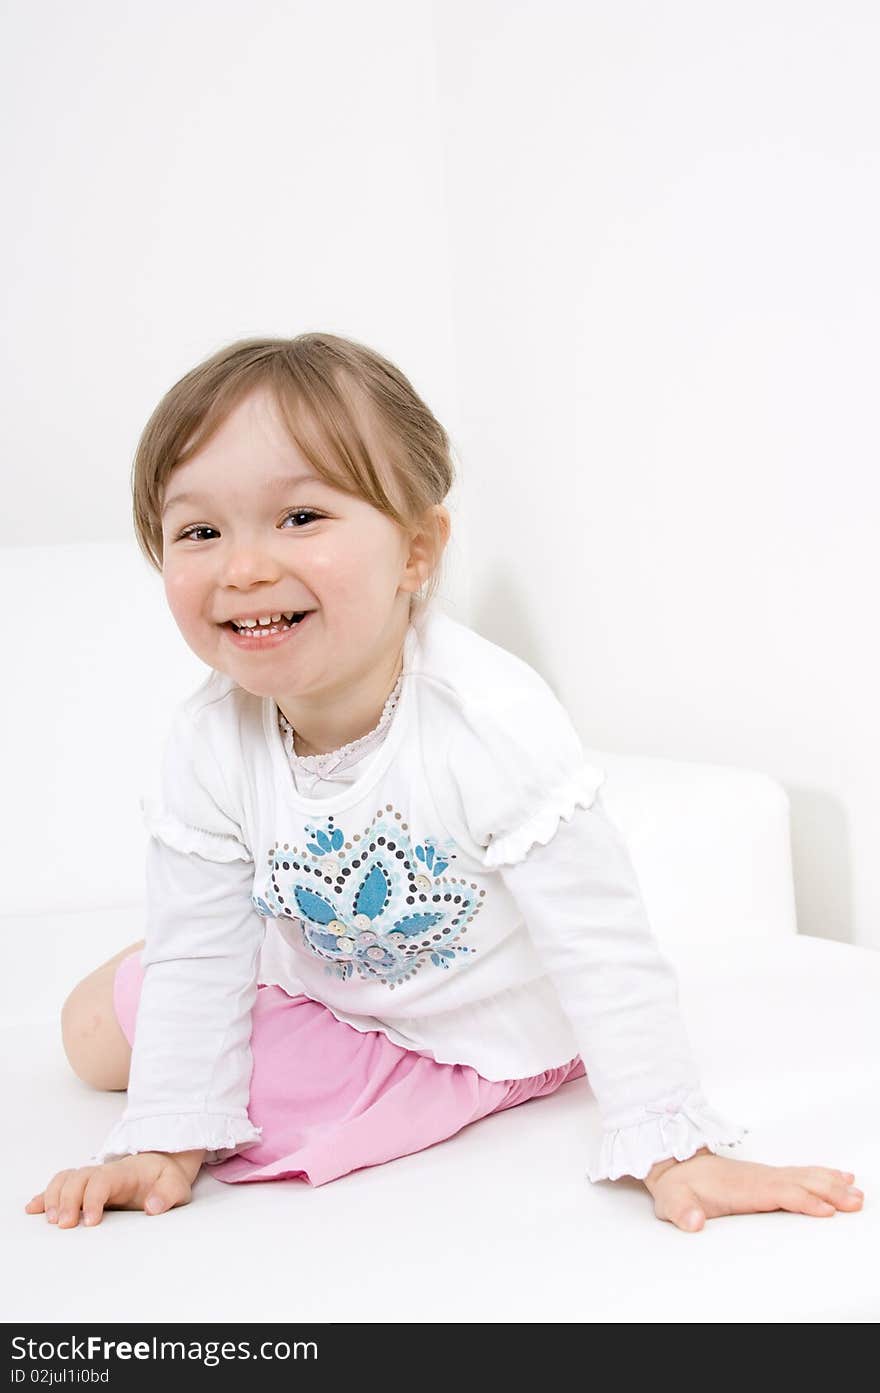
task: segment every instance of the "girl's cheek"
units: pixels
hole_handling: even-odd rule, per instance
[[[166,592],[166,599],[174,621],[183,632],[188,633],[199,627],[200,616],[194,601],[185,591],[178,587],[167,587]]]
[[[191,596],[193,587],[186,574],[178,569],[172,563],[167,566],[164,574],[166,598],[169,605],[175,613],[184,612],[187,608],[187,603]]]
[[[297,569],[306,584],[316,587],[330,583],[341,586],[345,584],[347,576],[363,572],[363,568],[357,564],[356,554],[323,542],[310,549],[307,559],[302,559]]]

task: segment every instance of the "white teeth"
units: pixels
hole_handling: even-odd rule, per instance
[[[252,627],[265,626],[275,622],[279,622],[282,616],[280,612],[270,616],[262,616],[257,620],[244,620],[235,621],[239,627]]]
[[[291,611],[267,616],[262,616],[258,619],[230,621],[234,628],[240,631],[249,631],[254,633],[263,632],[277,632],[282,616],[292,627],[296,621],[294,617],[298,614],[302,616],[304,612]]]

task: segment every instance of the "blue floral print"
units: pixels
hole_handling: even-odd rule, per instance
[[[392,990],[428,964],[445,971],[476,949],[459,942],[482,905],[484,891],[453,875],[444,875],[456,853],[428,838],[413,844],[402,816],[389,807],[376,815],[366,831],[348,840],[330,815],[323,826],[306,825],[304,846],[277,842],[268,854],[264,895],[253,894],[252,902],[260,915],[277,919],[283,936],[295,948],[302,948],[326,962],[325,972],[347,982],[356,976],[383,983]]]

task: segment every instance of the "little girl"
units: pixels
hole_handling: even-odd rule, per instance
[[[573,724],[544,679],[525,662],[444,613],[433,603],[450,520],[443,501],[453,482],[449,437],[402,373],[378,353],[335,335],[307,333],[290,340],[244,340],[218,352],[183,377],[157,406],[139,442],[132,479],[138,544],[163,578],[168,604],[186,642],[212,672],[174,712],[155,789],[141,801],[148,828],[146,938],[79,985],[64,1004],[63,1041],[75,1072],[100,1087],[129,1088],[125,1112],[88,1165],[58,1173],[25,1208],[65,1227],[99,1222],[107,1207],[162,1211],[187,1202],[202,1164],[227,1183],[301,1179],[315,1186],[433,1145],[480,1118],[549,1093],[586,1073],[603,1120],[586,1172],[591,1182],[627,1175],[645,1181],[657,1216],[689,1231],[720,1215],[780,1209],[820,1216],[861,1205],[850,1174],[822,1167],[775,1167],[722,1156],[747,1130],[720,1117],[706,1100],[679,1012],[676,977],[655,943],[624,841],[602,806],[603,771],[588,764]]]

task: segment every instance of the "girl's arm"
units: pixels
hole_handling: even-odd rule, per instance
[[[252,904],[254,866],[222,768],[235,757],[224,742],[222,761],[215,752],[215,740],[223,737],[224,703],[204,700],[202,690],[175,711],[165,746],[157,795],[142,801],[150,835],[146,855],[147,922],[142,960],[144,975],[137,1015],[125,1112],[90,1165],[144,1151],[174,1153],[204,1151],[206,1164],[220,1161],[261,1138],[248,1116],[252,1056],[249,1044],[265,922]]]
[[[171,1153],[173,1158],[184,1171],[191,1185],[197,1177],[205,1160],[206,1154],[205,1148],[201,1148],[185,1152]]]
[[[628,1175],[641,1179],[662,1173],[664,1163],[686,1159],[702,1149],[735,1146],[747,1129],[719,1117],[701,1091],[699,1072],[680,1013],[677,980],[671,964],[660,951],[649,924],[638,882],[625,842],[604,811],[600,790],[589,808],[576,807],[544,845],[535,844],[514,864],[499,864],[498,871],[516,901],[572,1026],[603,1121],[603,1131],[587,1172],[591,1181]]]
[[[253,862],[245,861],[216,862],[171,848],[154,837],[147,845],[147,927],[142,959],[144,975],[137,1015],[125,1112],[89,1164],[99,1164],[137,1151],[206,1152],[206,1163],[216,1162],[259,1140],[260,1130],[249,1121],[248,1108],[252,1058],[250,1046],[252,1008],[256,997],[259,954],[266,925],[252,905]]]
[[[846,1192],[853,1175],[826,1167],[771,1167],[712,1153],[738,1143],[746,1130],[717,1115],[701,1091],[698,1070],[680,1014],[676,976],[652,934],[626,844],[604,810],[601,794],[604,771],[588,763],[570,719],[542,678],[514,662],[507,683],[460,708],[452,737],[430,772],[449,830],[488,868],[498,870],[516,901],[569,1019],[602,1116],[603,1132],[587,1173],[591,1181],[628,1175],[643,1180],[654,1199],[656,1216],[690,1230],[719,1215],[784,1209],[823,1216],[861,1205],[861,1195]]]

